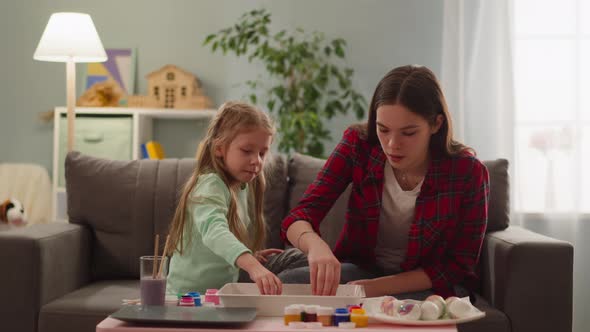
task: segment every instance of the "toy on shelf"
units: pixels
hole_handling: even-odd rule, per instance
[[[149,141],[141,145],[141,146],[142,159],[156,159],[160,160],[165,158],[165,154],[161,144],[155,141]]]
[[[128,96],[127,106],[132,107],[159,108],[184,109],[206,109],[211,107],[211,102],[209,98],[204,95],[200,82],[196,76],[174,65],[167,65],[147,75],[148,85],[148,95],[136,95]]]
[[[111,79],[96,83],[83,93],[83,95],[76,101],[76,106],[97,107],[118,107],[121,99],[124,95],[124,93],[117,82]]]

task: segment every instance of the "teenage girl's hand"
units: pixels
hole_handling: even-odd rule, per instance
[[[252,280],[256,283],[262,295],[280,295],[282,292],[282,284],[278,277],[268,270],[250,253],[244,253],[238,257],[236,261],[236,265],[247,272]]]
[[[310,268],[310,278],[313,295],[335,295],[340,281],[341,265],[337,258],[335,257],[330,248],[325,242],[318,237],[318,238],[310,243],[308,253],[308,260]]]
[[[259,262],[263,264],[268,262],[268,258],[267,257],[275,254],[279,254],[283,252],[285,250],[272,248],[270,249],[266,249],[258,251],[254,254],[254,256]]]

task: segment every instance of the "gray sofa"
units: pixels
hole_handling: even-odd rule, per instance
[[[114,161],[89,157],[75,152],[68,155],[66,162],[66,174],[70,223],[53,223],[0,233],[0,261],[2,265],[0,276],[0,322],[3,331],[20,332],[94,331],[97,323],[120,307],[122,299],[138,298],[138,256],[152,253],[154,233],[165,234],[173,213],[180,188],[194,166],[194,160],[168,160]],[[460,331],[553,331],[572,331],[572,294],[573,248],[569,243],[542,236],[519,227],[508,225],[509,218],[507,162],[503,160],[486,162],[491,178],[491,195],[488,230],[483,246],[479,269],[481,274],[481,290],[477,297],[477,306],[487,314],[484,319],[458,326]],[[279,223],[290,208],[294,206],[323,164],[322,160],[295,154],[288,163],[283,156],[274,156],[264,212],[269,222],[269,247],[283,247],[279,235]],[[344,220],[347,192],[340,197],[322,225],[322,236],[333,246]]]

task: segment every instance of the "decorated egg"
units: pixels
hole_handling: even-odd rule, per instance
[[[448,307],[453,301],[461,299],[455,296],[450,296],[452,297],[448,297],[445,301],[447,307],[448,309]]]
[[[426,298],[424,303],[428,302],[432,303],[438,307],[440,311],[439,310],[439,315],[436,319],[440,318],[445,315],[446,311],[446,303],[444,299],[441,296],[437,295],[432,295]]]
[[[394,297],[390,296],[385,296],[382,301],[381,304],[381,311],[386,314],[392,316],[396,315],[395,314],[396,303],[397,303],[401,302],[399,301]]]
[[[419,320],[421,316],[421,309],[419,304],[405,301],[398,301],[400,302],[395,311],[395,317],[401,318],[407,320]]]
[[[420,319],[425,320],[435,320],[442,316],[442,311],[438,305],[433,302],[429,301],[425,301],[420,305],[421,311],[421,315]]]

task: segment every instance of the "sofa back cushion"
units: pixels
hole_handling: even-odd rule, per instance
[[[298,204],[308,186],[314,181],[324,164],[326,160],[316,158],[296,153],[292,155],[289,164],[288,170],[289,180],[289,204],[287,213]],[[346,190],[342,193],[331,209],[325,217],[320,226],[320,231],[323,239],[333,248],[334,248],[345,222],[345,217],[348,201],[348,197],[350,196],[351,186],[348,186]]]
[[[190,175],[194,167],[194,160],[143,160],[123,161],[94,158],[73,151],[66,158],[65,171],[69,222],[90,226],[93,235],[91,271],[93,279],[137,278],[139,274],[139,256],[153,254],[155,234],[160,234],[161,240],[165,239],[170,221],[174,213],[178,196],[183,184]]]
[[[180,159],[117,161],[91,157],[74,151],[67,156],[65,169],[69,222],[90,226],[94,240],[92,246],[92,278],[99,279],[138,278],[139,274],[139,257],[143,255],[153,255],[155,233],[160,235],[160,250],[163,248],[170,221],[172,220],[183,186],[193,172],[195,165],[195,159]],[[264,210],[266,221],[280,224],[286,209],[287,174],[285,158],[279,155],[269,162],[268,182]],[[270,232],[267,243],[278,247],[282,246],[278,229]]]
[[[495,231],[504,229],[508,227],[509,219],[509,201],[508,162],[504,158],[490,161],[482,161],[488,169],[490,177],[490,194],[487,232]],[[289,163],[289,177],[290,181],[289,200],[289,210],[295,207],[298,203],[308,186],[314,181],[324,164],[326,160],[311,157],[299,154],[294,154]],[[321,234],[325,241],[333,247],[342,229],[344,223],[350,189],[350,185],[341,195],[332,208],[326,216],[320,227]]]

